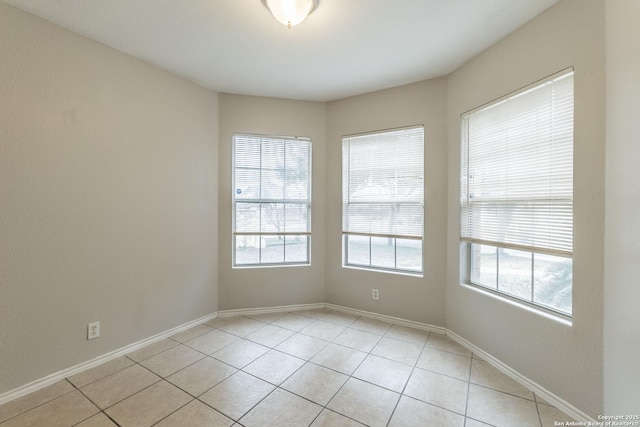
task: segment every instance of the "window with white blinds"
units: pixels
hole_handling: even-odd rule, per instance
[[[573,125],[574,111],[573,70],[566,70],[463,115],[461,133],[461,239],[469,243],[470,283],[490,289],[563,314],[571,315],[573,234]]]
[[[550,254],[572,256],[573,237],[573,71],[555,77],[464,115],[462,119],[462,204],[461,234],[463,240],[479,243],[487,243]]]
[[[235,134],[233,138],[234,157],[233,162],[233,214],[234,266],[252,266],[282,264],[309,264],[311,228],[311,140],[307,138],[293,137],[278,137]]]
[[[422,247],[424,216],[424,130],[422,126],[343,137],[343,249],[345,265],[413,273],[422,273]]]

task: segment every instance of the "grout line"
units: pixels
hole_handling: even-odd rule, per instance
[[[117,427],[121,427],[121,424],[119,423],[108,414],[104,411],[101,411],[102,414],[114,423]]]
[[[470,358],[469,365],[469,369],[468,374],[469,372],[467,383],[467,394],[465,402],[465,410],[464,417],[465,415],[464,423],[465,427],[466,427],[467,421],[467,417],[471,387],[471,376],[473,365],[473,351],[472,353],[472,357]]]
[[[534,400],[539,421],[541,426],[543,425],[542,421],[542,417],[540,411],[539,403],[538,403],[536,394],[534,392]]]
[[[475,386],[480,387],[496,392],[508,395],[509,396],[517,398],[536,404],[536,403],[533,399],[529,399],[512,393],[507,392],[494,388],[490,386],[470,382],[470,385],[474,385]]]
[[[64,381],[70,384],[73,389],[61,394],[54,397],[48,400],[27,409],[15,415],[0,422],[0,426],[20,416],[60,398],[69,394],[79,389],[69,382],[67,378],[65,378],[52,384],[48,388],[59,382]],[[37,392],[37,391],[22,396],[16,400],[23,398]],[[10,401],[0,406],[0,408],[5,405],[10,403],[14,401]]]

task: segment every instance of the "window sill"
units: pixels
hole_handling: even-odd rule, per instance
[[[414,273],[407,271],[402,271],[387,269],[369,268],[364,266],[350,265],[343,264],[342,267],[347,269],[351,269],[378,273],[382,273],[398,275],[413,277],[420,278],[424,277],[423,273],[419,272]]]
[[[261,264],[239,265],[232,265],[232,269],[244,270],[245,269],[251,269],[274,268],[278,268],[301,267],[309,267],[312,265],[309,263],[293,263],[289,264]]]

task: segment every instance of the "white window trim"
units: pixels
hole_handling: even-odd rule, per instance
[[[345,195],[343,194],[342,217],[342,267],[346,268],[411,276],[423,277],[424,271],[424,189],[422,199],[420,202],[393,203],[396,204],[419,205],[422,210],[422,223],[420,236],[412,235],[381,233],[375,233],[357,232],[345,230],[344,223]],[[394,264],[396,268],[386,267],[371,265],[371,237],[414,240],[420,241],[421,265],[420,271],[400,268],[397,267],[397,245],[394,245]],[[347,245],[349,236],[354,236],[369,237],[369,255],[370,261],[368,265],[364,264],[353,263],[349,261]],[[343,151],[347,138],[381,134],[392,132],[405,130],[422,129],[422,152],[424,153],[424,125],[413,125],[404,127],[379,130],[343,136],[342,141]],[[422,178],[424,187],[424,158],[422,164]],[[342,174],[343,180],[345,175],[344,164],[344,157]],[[343,184],[343,191],[344,192],[344,181]]]
[[[500,248],[513,249],[525,251],[532,253],[532,264],[536,254],[544,254],[573,258],[573,248],[568,249],[541,248],[534,246],[480,239],[467,236],[461,236],[461,243],[465,245],[466,282],[461,284],[510,302],[561,320],[571,325],[572,313],[568,313],[541,303],[537,303],[532,296],[530,300],[519,297],[497,289],[492,289],[471,280],[472,258],[472,244],[479,244],[493,246]],[[461,166],[461,221],[463,217],[463,210],[469,202],[468,195],[464,193],[469,190],[469,183],[463,182],[464,178],[469,176],[468,149],[468,139],[466,139],[465,119],[474,113],[486,109],[520,95],[540,86],[566,76],[573,75],[573,68],[571,67],[540,80],[525,87],[467,112],[461,115],[462,126],[461,131],[461,142],[462,146],[461,157],[462,161]],[[532,279],[531,287],[533,296],[535,283]],[[570,201],[573,203],[573,196]],[[573,288],[573,281],[571,287]]]
[[[234,133],[232,136],[232,236],[231,240],[232,262],[232,268],[236,269],[259,268],[296,267],[311,265],[312,219],[312,172],[313,144],[311,138],[307,137],[293,136],[270,135],[246,133]],[[236,194],[235,190],[236,186],[236,137],[247,137],[271,139],[279,139],[293,141],[305,141],[309,143],[308,175],[307,190],[308,198],[304,200],[276,199],[236,199]],[[308,227],[308,231],[302,232],[240,232],[236,231],[236,203],[242,203],[245,202],[262,204],[273,203],[284,203],[303,204],[307,206]],[[303,261],[270,263],[255,263],[237,264],[236,259],[236,236],[258,236],[300,236],[302,235],[307,236],[307,260]],[[286,252],[284,256],[286,260]],[[284,249],[286,251],[286,245]]]

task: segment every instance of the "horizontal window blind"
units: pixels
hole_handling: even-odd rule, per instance
[[[573,249],[573,71],[558,74],[538,84],[462,116],[461,213],[461,236],[463,240],[538,252],[571,256]]]
[[[423,205],[424,185],[423,158],[424,130],[422,126],[353,136],[343,138],[343,234],[420,239],[423,235]]]
[[[308,240],[311,233],[311,140],[307,138],[293,137],[277,137],[254,135],[234,135],[233,233],[236,244],[235,264],[254,263],[269,263],[308,262]],[[301,246],[305,252],[292,261],[286,252],[299,242],[307,242]],[[257,248],[258,255],[239,256],[239,251],[243,250],[248,253],[248,248]],[[278,254],[267,256],[267,252]]]

